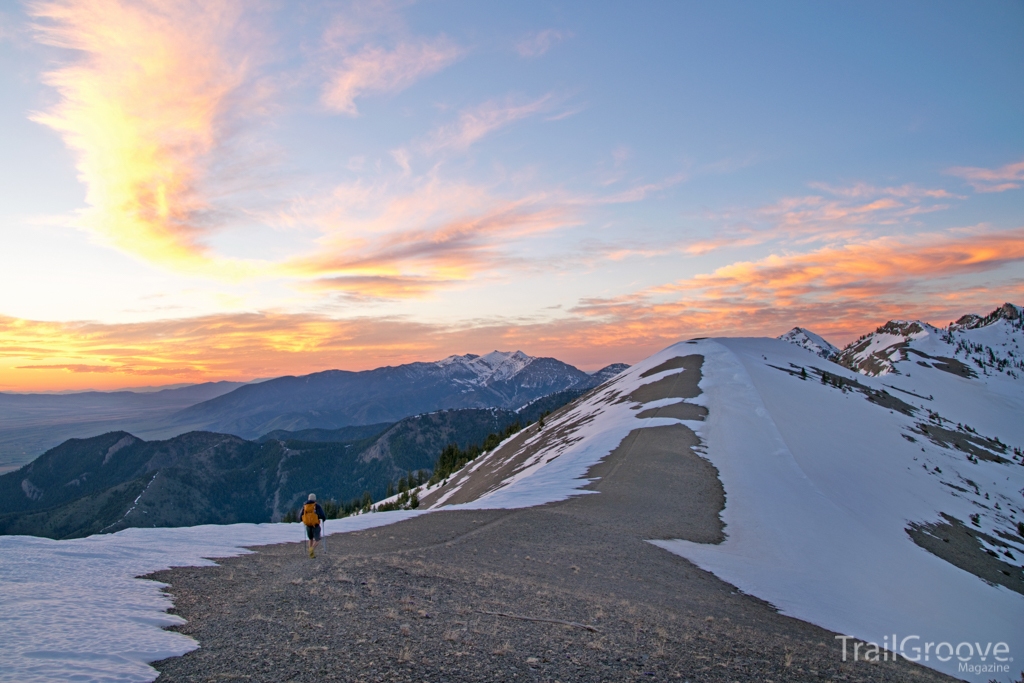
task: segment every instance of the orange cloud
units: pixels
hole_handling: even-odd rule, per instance
[[[274,270],[280,275],[304,280],[300,285],[317,290],[335,290],[352,299],[423,297],[482,275],[502,277],[515,269],[533,269],[557,262],[562,269],[565,264],[681,252],[680,244],[638,244],[635,238],[629,246],[580,244],[567,254],[555,254],[549,259],[533,257],[527,263],[516,251],[540,235],[584,224],[587,210],[601,204],[637,201],[686,180],[679,174],[606,197],[576,196],[557,190],[509,199],[493,195],[490,187],[442,181],[433,175],[399,180],[400,189],[389,183],[370,186],[360,183],[337,187],[332,195],[295,203],[291,211],[271,219],[281,225],[314,225],[322,234],[314,251],[291,259]]]
[[[105,324],[90,322],[53,323],[0,317],[0,390],[33,390],[57,388],[119,387],[138,383],[135,377],[146,376],[146,383],[242,379],[300,373],[339,367],[361,369],[417,357],[437,331],[433,327],[408,321],[368,318],[344,321],[317,316],[263,313],[257,314],[218,315],[187,319],[127,324]]]
[[[993,231],[976,229],[906,237],[887,237],[793,255],[774,255],[757,261],[736,263],[689,279],[615,298],[583,300],[571,310],[550,317],[471,319],[443,326],[400,317],[335,319],[311,314],[252,313],[128,324],[60,323],[0,318],[0,390],[112,388],[139,384],[142,376],[146,384],[225,379],[241,380],[338,368],[356,370],[409,362],[435,360],[453,353],[521,349],[533,355],[550,355],[591,370],[611,362],[635,362],[678,340],[698,336],[739,335],[777,335],[797,325],[809,328],[842,345],[890,318],[918,318],[941,325],[967,312],[983,313],[1006,301],[1024,301],[1024,281],[1018,265],[1024,261],[1024,229]],[[386,280],[384,287],[417,286],[415,281]]]
[[[184,268],[206,267],[210,257],[203,240],[219,221],[210,188],[219,153],[245,104],[244,87],[252,61],[239,44],[251,31],[241,20],[242,3],[232,0],[214,0],[198,3],[185,0],[128,2],[124,0],[43,0],[29,4],[41,42],[74,51],[70,63],[45,75],[61,98],[51,110],[33,115],[33,119],[56,130],[75,154],[79,176],[86,187],[87,209],[81,214],[81,226],[112,246],[155,263]],[[220,263],[217,272],[244,270],[244,264]]]
[[[278,270],[285,275],[304,279],[314,289],[338,290],[353,298],[403,298],[424,296],[440,288],[471,279],[484,272],[495,273],[517,262],[514,256],[515,244],[536,235],[580,223],[575,209],[559,196],[530,195],[514,201],[491,196],[486,188],[456,183],[446,183],[433,178],[417,181],[407,192],[397,193],[389,186],[370,188],[359,185],[339,188],[330,199],[295,208],[295,214],[282,217],[282,222],[313,223],[324,233],[315,252],[291,259]]]
[[[909,294],[908,288],[928,287],[936,280],[993,270],[1009,263],[1024,260],[1024,228],[1004,232],[922,234],[906,237],[889,236],[838,247],[828,247],[809,253],[787,256],[772,255],[759,261],[736,263],[665,289],[708,292],[715,296],[742,293],[746,298],[755,295],[785,305],[795,298],[820,295],[825,298],[864,298],[889,294],[898,288]]]
[[[645,339],[654,336],[669,340],[683,326],[693,334],[775,335],[797,324],[831,337],[834,343],[846,342],[888,317],[914,317],[943,323],[964,313],[985,309],[1007,300],[1018,300],[1024,293],[1024,278],[1001,269],[1024,261],[1024,229],[1005,231],[964,230],[902,237],[885,237],[792,255],[772,255],[758,261],[733,263],[706,274],[622,297],[584,301],[573,312],[614,325],[619,337]],[[984,275],[983,282],[971,280]]]
[[[373,276],[341,275],[333,277],[322,277],[308,282],[304,286],[314,290],[339,292],[344,298],[354,301],[366,301],[378,299],[393,299],[420,298],[428,295],[440,288],[453,283],[453,280],[433,279],[425,277],[391,276],[377,275]]]
[[[947,174],[962,178],[978,192],[984,193],[1001,192],[1013,189],[1019,189],[1024,181],[1024,161],[1008,164],[996,169],[990,169],[978,167],[953,167],[947,170]]]

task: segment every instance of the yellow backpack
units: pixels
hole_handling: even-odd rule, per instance
[[[308,502],[303,507],[302,521],[305,525],[311,527],[320,525],[320,519],[316,512],[316,503]]]

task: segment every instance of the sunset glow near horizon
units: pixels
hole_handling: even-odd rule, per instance
[[[105,389],[302,374],[333,368],[356,370],[500,349],[555,357],[591,371],[612,362],[633,363],[684,337],[777,335],[801,325],[841,345],[897,316],[944,324],[964,313],[987,313],[1004,302],[1024,303],[1024,8],[1020,2],[659,3],[247,2],[241,0],[42,0],[0,5],[0,150],[0,392]]]

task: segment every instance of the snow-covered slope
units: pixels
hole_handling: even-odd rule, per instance
[[[910,377],[867,379],[828,367],[828,383],[821,383],[817,362],[791,347],[778,347],[763,340],[720,340],[718,349],[708,351],[707,393],[710,418],[697,432],[707,441],[709,459],[718,467],[729,500],[723,513],[728,540],[716,547],[678,541],[660,543],[743,589],[778,606],[783,612],[880,645],[892,637],[920,636],[918,643],[1006,642],[1017,657],[1024,651],[1024,595],[989,583],[915,544],[907,530],[929,525],[940,546],[958,530],[947,526],[950,518],[985,535],[971,551],[976,560],[991,551],[994,571],[1007,572],[1006,582],[1021,588],[1024,541],[1014,528],[1022,516],[1024,472],[1010,446],[1024,446],[1022,386],[1008,377],[982,383],[933,368],[917,368]],[[962,677],[956,658],[939,661],[932,655],[924,664]],[[988,678],[1017,680],[1017,668],[1003,675]]]
[[[727,539],[719,546],[667,540],[656,544],[687,558],[740,588],[777,606],[782,612],[879,645],[888,645],[894,632],[905,645],[905,655],[923,643],[1006,643],[1012,656],[1024,656],[1023,540],[1016,524],[1024,520],[1024,419],[1024,381],[1003,372],[966,376],[951,371],[935,358],[920,356],[928,365],[908,364],[902,374],[867,377],[829,362],[793,344],[773,339],[712,339],[680,343],[640,363],[562,413],[467,466],[443,487],[422,497],[427,505],[477,508],[533,506],[586,492],[587,470],[613,450],[633,429],[683,423],[700,435],[704,455],[718,470],[728,500],[722,513]],[[641,390],[683,370],[672,359],[693,355],[703,357],[701,395],[686,402]],[[920,663],[956,675],[964,676],[956,657],[941,661],[932,653]],[[945,342],[923,327],[908,332],[920,351]],[[1020,667],[987,674],[985,679],[1016,680]],[[687,419],[673,419],[654,409],[672,405]],[[697,405],[707,409],[707,420],[701,420]]]
[[[820,336],[808,330],[795,326],[792,330],[778,337],[778,339],[794,344],[814,353],[820,357],[828,359],[839,353],[839,349]]]

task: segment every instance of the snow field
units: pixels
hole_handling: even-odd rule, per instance
[[[246,554],[245,547],[305,540],[302,524],[238,524],[174,528],[127,529],[114,534],[59,541],[29,536],[0,536],[0,655],[0,680],[15,683],[85,681],[129,683],[154,681],[158,673],[147,663],[183,654],[199,646],[193,639],[162,628],[183,622],[180,618],[166,613],[173,603],[162,591],[163,584],[133,578],[170,567],[213,565],[211,559]],[[325,529],[331,535],[394,523],[421,514],[416,510],[356,516],[327,522]]]

